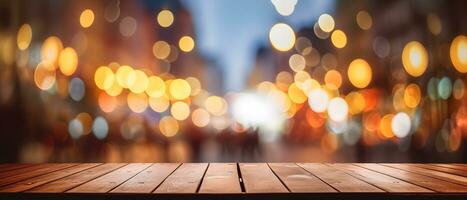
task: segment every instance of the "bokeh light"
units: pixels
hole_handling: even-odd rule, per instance
[[[164,116],[159,122],[159,128],[162,134],[166,136],[167,137],[171,137],[177,134],[179,130],[179,125],[176,119],[170,116]]]
[[[199,127],[206,127],[210,122],[210,116],[209,112],[202,108],[197,108],[199,109],[194,110],[192,114],[192,118],[193,124]]]
[[[108,134],[109,128],[108,124],[105,118],[101,116],[97,116],[99,117],[96,117],[93,123],[92,128],[93,133],[96,138],[101,140],[106,138]]]
[[[348,106],[347,103],[343,98],[337,97],[330,100],[328,106],[328,114],[331,120],[338,122],[342,122],[343,121],[347,118],[349,108],[348,110]]]
[[[80,25],[84,28],[88,28],[89,27],[93,24],[94,20],[94,12],[90,9],[86,9],[84,10],[83,10],[80,16],[79,21],[80,21]]]
[[[451,61],[455,68],[455,69],[461,73],[467,73],[467,36],[463,35],[460,35],[455,37],[451,44],[450,49],[450,55]]]
[[[145,111],[148,106],[148,99],[146,94],[144,93],[137,94],[133,93],[129,93],[127,97],[127,103],[130,110],[136,113],[141,113]]]
[[[308,95],[308,102],[310,107],[314,112],[321,113],[325,111],[328,105],[330,97],[329,96],[326,91],[320,88],[319,88],[311,91]]]
[[[169,55],[171,51],[171,47],[170,46],[167,42],[163,41],[158,41],[154,43],[152,51],[153,51],[153,55],[157,58],[162,60],[167,58]]]
[[[401,113],[397,113],[392,119],[391,124],[392,133],[399,138],[403,138],[407,136],[410,132],[411,128],[411,120],[409,116],[405,113],[403,112],[399,112]]]
[[[173,13],[169,10],[162,10],[158,13],[157,17],[157,21],[160,26],[166,28],[172,25],[174,21],[174,17]]]
[[[319,28],[325,32],[329,33],[330,32],[334,29],[335,25],[335,23],[334,19],[331,15],[327,14],[323,14],[318,18],[318,22]]]
[[[166,87],[165,83],[160,77],[156,76],[152,76],[148,78],[147,88],[146,89],[146,93],[151,97],[155,98],[160,97],[164,95],[166,91]]]
[[[361,59],[354,59],[350,64],[348,68],[347,74],[349,79],[352,84],[353,85],[358,88],[363,88],[367,87],[370,83],[372,79],[372,70],[370,66],[365,60]]]
[[[373,20],[370,14],[366,11],[362,10],[363,11],[359,11],[356,16],[356,20],[359,27],[364,30],[368,30],[372,27],[373,21]]]
[[[156,112],[160,112],[158,113],[164,112],[167,110],[170,105],[170,102],[168,98],[164,96],[159,96],[161,97],[153,97],[149,98],[149,105],[153,111],[154,110]]]
[[[215,116],[219,116],[224,115],[227,111],[227,103],[222,97],[216,96],[210,96],[205,100],[204,105],[205,109]]]
[[[115,77],[113,72],[109,67],[105,66],[101,66],[97,68],[94,74],[94,81],[97,87],[102,90],[106,90],[112,87],[113,83],[114,85]]]
[[[280,51],[287,51],[291,49],[294,46],[295,42],[295,34],[293,30],[289,25],[282,23],[276,23],[271,29],[269,33],[269,39],[271,43],[274,48]]]
[[[193,50],[195,46],[195,43],[192,37],[188,36],[184,36],[180,38],[179,43],[179,47],[182,51],[187,52],[189,52]]]
[[[119,85],[123,88],[129,88],[136,80],[136,75],[132,67],[126,65],[122,65],[117,69],[116,74],[115,74],[118,85]]]
[[[341,30],[336,30],[332,32],[331,37],[331,41],[333,45],[337,48],[342,48],[346,46],[347,42],[347,37],[345,33]]]
[[[29,46],[31,42],[32,38],[32,29],[30,25],[28,24],[23,24],[18,31],[17,36],[17,45],[20,50],[26,50]]]
[[[131,92],[139,94],[144,92],[147,90],[149,82],[146,73],[140,70],[134,70],[133,72],[135,77],[134,81],[131,82],[133,83],[128,83],[129,89]]]
[[[185,99],[189,97],[191,93],[191,88],[189,84],[186,80],[182,79],[176,79],[172,81],[171,81],[169,85],[169,90],[170,94],[174,99],[181,100]]]
[[[414,108],[417,107],[420,102],[422,97],[421,92],[421,91],[418,85],[411,83],[413,84],[409,84],[405,89],[404,94],[404,101],[406,106],[410,108]]]
[[[51,67],[53,67],[53,69],[57,69],[57,65],[56,65],[59,55],[63,48],[63,45],[61,41],[58,37],[54,36],[50,36],[43,42],[40,53],[42,61],[46,61],[52,63]]]
[[[428,54],[424,46],[420,43],[416,41],[414,41],[407,43],[404,47],[402,53],[402,61],[404,68],[406,71],[408,73],[412,76],[416,77],[420,76],[426,71],[428,64]]]
[[[190,114],[190,110],[189,105],[184,102],[180,101],[176,101],[178,102],[173,103],[170,110],[171,111],[171,115],[176,119],[181,121],[186,119],[188,118]]]
[[[69,47],[67,47],[60,52],[58,62],[60,71],[65,75],[68,76],[72,75],[76,70],[78,66],[78,56],[76,52],[73,48]]]

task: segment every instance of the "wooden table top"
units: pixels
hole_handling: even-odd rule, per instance
[[[141,198],[174,199],[292,199],[307,199],[314,197],[337,199],[346,198],[346,199],[391,197],[397,199],[409,199],[452,198],[467,199],[467,164],[430,164],[350,163],[342,164],[320,163],[129,163],[60,163],[51,163],[47,164],[0,164],[0,199],[19,199],[40,198],[44,199],[58,197],[64,199],[103,198],[128,199]]]

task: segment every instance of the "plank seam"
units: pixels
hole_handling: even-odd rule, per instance
[[[123,165],[114,169],[109,171],[109,172],[104,173],[91,179],[84,182],[76,185],[63,191],[62,193],[64,193],[75,188],[80,186],[93,180],[101,177],[105,175],[121,168],[128,165],[128,163],[127,163]]]
[[[242,193],[246,193],[246,191],[242,176],[239,163],[237,162],[236,164],[237,168],[237,172],[240,185],[241,191]]]
[[[364,182],[381,190],[385,192],[386,193],[391,193],[391,192],[384,189],[376,185],[362,179],[357,177],[358,176],[351,175],[353,174],[346,171],[348,170],[342,170],[338,168],[328,165],[330,164],[324,163],[323,164],[334,169],[339,170],[344,173],[355,178]]]
[[[199,182],[197,188],[195,192],[195,194],[198,194],[201,187],[201,183],[202,184],[207,171],[210,165],[210,163],[207,163],[207,165]]]
[[[266,163],[268,167],[276,177],[283,185],[290,193],[293,193],[291,190],[280,177],[281,176],[278,176],[274,170],[270,167],[269,163]]]
[[[357,167],[363,168],[368,170],[373,171],[380,174],[394,178],[403,182],[406,182],[426,189],[432,191],[436,193],[440,193],[439,192],[434,190],[418,184],[416,183],[413,182],[415,181],[404,180],[397,177],[395,177],[389,174],[384,173],[374,170],[370,168],[365,167],[357,165],[353,163],[350,163],[353,165]],[[381,166],[383,166],[382,164]]]
[[[437,176],[432,176],[426,175],[423,173],[416,171],[417,170],[412,171],[401,168],[397,168],[399,167],[383,164],[381,165],[386,166],[393,168],[406,171],[412,173],[429,177],[444,181],[456,184],[460,184],[460,185],[467,186],[467,185],[461,184],[457,182],[456,182],[449,178],[445,177],[445,179],[441,178],[440,178],[436,175]],[[420,168],[423,169],[428,170],[430,169]],[[414,166],[412,166],[416,168],[418,167]],[[433,171],[435,170],[430,170]],[[450,173],[445,173],[448,174]],[[454,174],[449,174],[452,175]],[[438,172],[437,170],[436,172]],[[443,171],[442,173],[444,173]],[[457,174],[456,176],[458,176]]]
[[[92,169],[99,166],[103,165],[103,163],[98,163],[97,165],[89,168],[83,169],[74,173],[72,173],[70,174],[59,178],[53,179],[44,183],[40,185],[35,186],[29,189],[23,191],[27,191],[32,190],[39,187],[49,183],[53,182],[57,180],[71,176],[84,171],[87,170]],[[78,166],[77,164],[76,166]]]
[[[330,184],[328,183],[324,180],[310,171],[309,171],[297,163],[295,163],[297,166],[301,168],[307,172],[311,175],[315,177],[324,183],[332,188],[339,193],[342,192],[340,191],[336,188]]]
[[[140,173],[147,169],[153,165],[155,164],[153,163],[152,163],[149,165],[145,168],[144,168],[135,174],[129,177],[129,178],[118,184],[112,188],[105,192],[103,193],[108,193],[113,190],[115,189],[124,183]]]
[[[160,188],[158,187],[163,184],[167,179],[168,178],[176,171],[177,171],[178,167],[179,169],[183,163],[178,163],[178,166],[170,173],[157,185],[154,189],[149,192],[150,194],[156,192],[154,191],[158,189],[156,188]]]
[[[67,167],[56,169],[55,169],[51,171],[40,174],[26,178],[22,179],[21,178],[17,180],[15,180],[15,182],[10,183],[2,185],[0,184],[1,187],[4,187],[10,185],[15,184],[22,181],[33,178],[40,176],[45,175],[58,171],[66,169],[79,165],[80,164],[75,163]],[[39,170],[42,169],[40,168],[33,171]],[[12,175],[15,176],[20,175],[18,174],[16,175]],[[11,177],[13,176],[8,176]]]

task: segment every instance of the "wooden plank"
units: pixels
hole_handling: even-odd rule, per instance
[[[27,191],[25,192],[44,193],[59,193],[64,192],[70,189],[87,182],[97,177],[101,176],[119,168],[127,164],[121,163],[108,163],[106,164],[100,165],[72,175],[67,177],[62,178],[40,186]]]
[[[64,169],[39,176],[31,178],[12,184],[4,186],[0,188],[0,192],[21,192],[44,184],[58,179],[67,176],[84,170],[99,165],[99,164],[92,163],[94,164],[89,163],[91,164],[81,164],[77,165]]]
[[[287,193],[289,192],[285,186],[281,182],[274,174],[271,170],[266,163],[240,163],[239,165],[243,182],[247,193]]]
[[[455,169],[465,171],[467,171],[467,167],[459,165],[453,164],[432,164],[432,165],[448,168]]]
[[[105,193],[109,191],[137,174],[151,165],[152,164],[146,163],[133,163],[125,166],[102,176],[92,180],[72,189],[66,192],[73,193]]]
[[[338,192],[327,184],[294,163],[269,163],[269,166],[273,171],[281,180],[291,192],[295,193],[299,193],[314,192],[321,193]]]
[[[384,165],[395,168],[401,169],[407,171],[432,177],[451,182],[467,186],[467,178],[465,177],[460,176],[446,173],[428,169],[418,167],[404,164],[382,164]]]
[[[328,165],[341,170],[345,171],[351,175],[359,179],[374,185],[388,192],[411,193],[420,193],[420,192],[424,193],[433,192],[433,191],[404,181],[373,171],[360,167],[350,164],[328,164]]]
[[[367,163],[363,164],[356,164],[356,165],[381,173],[403,180],[411,183],[417,185],[439,192],[449,192],[456,193],[460,192],[464,193],[467,192],[467,187],[453,183],[449,182],[418,174],[402,170],[381,165],[372,163]]]
[[[39,169],[46,167],[57,165],[52,163],[48,163],[46,164],[31,164],[30,166],[13,170],[5,171],[1,173],[0,174],[0,179],[2,179],[10,176],[14,176],[20,174],[22,174]]]
[[[16,170],[22,168],[33,166],[33,164],[1,164],[0,167],[0,173],[6,172],[7,171]]]
[[[196,193],[208,165],[207,163],[184,163],[163,182],[153,193]]]
[[[239,179],[237,168],[237,163],[210,163],[208,168],[203,179],[203,181],[200,187],[199,193],[240,193],[242,192]]]
[[[21,181],[26,179],[45,174],[55,171],[67,168],[78,164],[45,164],[43,165],[39,165],[29,168],[24,168],[17,170],[13,170],[16,171],[21,171],[22,173],[17,174],[10,176],[2,178],[0,178],[0,186],[2,186],[10,184]],[[24,170],[28,170],[29,171],[24,171]]]
[[[466,177],[467,175],[467,171],[460,170],[438,166],[426,164],[411,164],[411,165],[419,167],[433,170],[437,171],[444,172],[452,174],[454,174]]]
[[[151,166],[135,176],[128,180],[111,191],[111,193],[150,193],[166,179],[176,168],[180,166],[180,163],[156,163]]]
[[[323,164],[319,163],[298,163],[298,165],[319,178],[336,189],[341,192],[363,192],[367,193],[372,192],[384,192],[384,191],[374,186],[356,178],[342,171],[333,169]]]

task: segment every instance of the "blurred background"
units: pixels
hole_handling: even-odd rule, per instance
[[[373,1],[315,0],[241,0],[229,1],[201,0],[101,0],[44,1],[24,0],[0,0],[0,162],[215,162],[238,161],[355,162],[467,162],[467,118],[467,1],[409,0]]]

